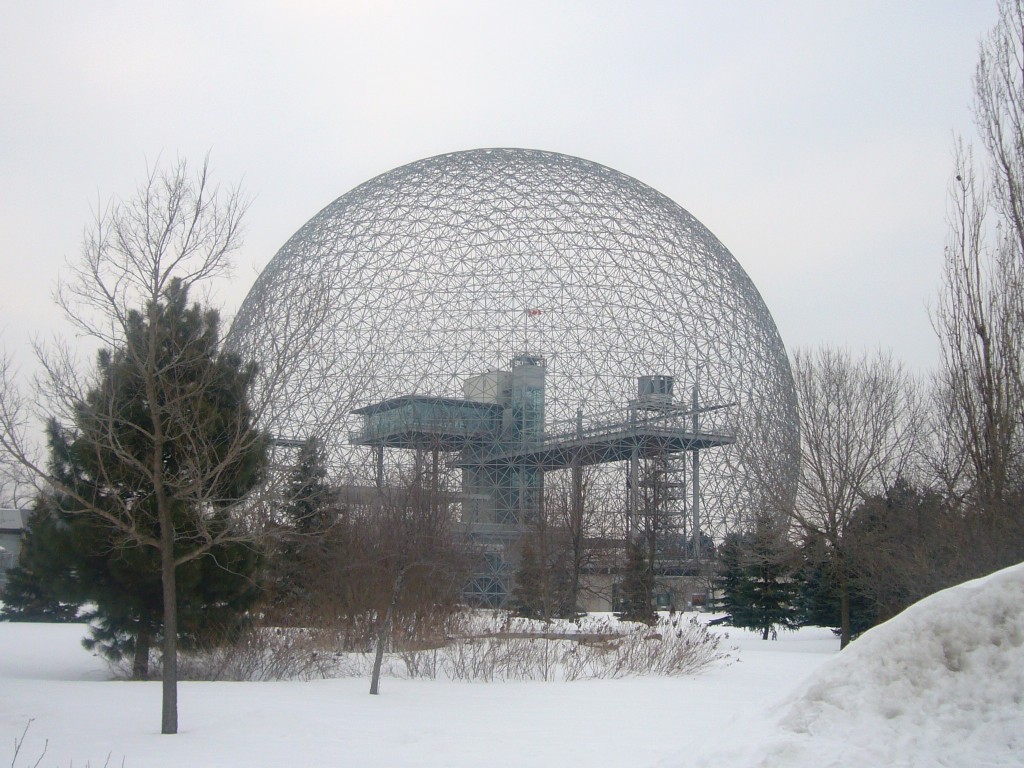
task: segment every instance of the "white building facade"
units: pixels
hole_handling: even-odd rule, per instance
[[[6,582],[6,571],[18,564],[22,538],[27,522],[28,512],[16,509],[0,508],[0,589]]]

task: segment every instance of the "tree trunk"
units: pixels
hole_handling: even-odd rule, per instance
[[[567,618],[575,618],[580,610],[579,603],[580,583],[582,568],[582,556],[579,545],[574,542],[572,562],[572,569],[569,594],[568,606],[572,613],[572,616]]]
[[[133,659],[132,676],[132,680],[144,680],[148,679],[149,662],[150,651],[152,646],[152,635],[149,627],[145,623],[141,623],[135,641],[135,650]]]
[[[572,568],[568,606],[574,619],[579,609],[579,593],[583,554],[584,487],[582,467],[577,459],[574,463],[572,471],[573,475],[572,503],[569,529],[571,538],[572,550]],[[577,419],[582,420],[582,413],[580,412]],[[579,423],[579,433],[583,432]]]
[[[178,730],[177,695],[177,626],[176,577],[174,555],[173,528],[169,513],[161,515],[161,560],[164,613],[162,672],[162,734],[176,734]]]
[[[845,648],[851,641],[850,591],[849,588],[849,581],[844,571],[840,576],[840,635],[841,649]]]
[[[378,633],[374,663],[371,678],[370,695],[379,695],[379,684],[384,651],[391,631],[394,609],[396,608],[401,591],[403,572],[401,570],[394,580],[391,600],[387,608],[382,625]]]

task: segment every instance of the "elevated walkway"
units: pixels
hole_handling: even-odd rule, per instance
[[[589,425],[544,433],[537,439],[518,442],[503,435],[501,405],[461,399],[423,396],[403,396],[355,410],[364,420],[363,428],[349,433],[350,444],[381,448],[433,449],[448,453],[461,452],[462,456],[450,464],[458,468],[513,465],[523,465],[549,470],[626,461],[634,457],[647,458],[723,446],[735,442],[735,434],[728,431],[694,430],[692,424],[693,410],[670,407],[625,419],[619,414]]]
[[[693,430],[692,425],[693,411],[678,409],[666,409],[654,416],[598,422],[586,428],[579,427],[565,431],[544,433],[540,439],[511,446],[506,443],[487,445],[470,451],[453,464],[457,467],[527,465],[549,470],[627,461],[634,457],[647,458],[726,445],[736,442],[733,432]]]

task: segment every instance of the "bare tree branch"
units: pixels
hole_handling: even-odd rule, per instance
[[[906,371],[887,354],[855,359],[847,352],[824,347],[815,351],[798,351],[794,357],[794,374],[800,406],[802,449],[800,482],[793,518],[807,532],[821,536],[830,548],[840,582],[842,612],[841,641],[844,646],[850,639],[849,593],[848,574],[844,570],[843,556],[847,533],[857,507],[870,496],[881,493],[898,479],[912,472],[921,437],[923,414],[918,388]]]
[[[22,395],[14,385],[10,363],[0,366],[0,445],[8,459],[64,500],[65,513],[95,516],[120,533],[125,542],[157,549],[161,556],[164,605],[164,669],[163,732],[177,732],[176,659],[177,646],[176,569],[227,542],[251,540],[254,525],[224,524],[225,515],[251,511],[237,500],[232,480],[253,455],[262,455],[264,437],[253,428],[259,416],[248,405],[254,373],[218,349],[220,321],[215,312],[187,306],[188,291],[230,272],[230,255],[239,247],[247,201],[237,189],[222,192],[211,182],[208,159],[193,173],[184,160],[166,167],[152,166],[133,196],[99,207],[83,242],[82,258],[69,264],[67,275],[58,287],[56,301],[81,336],[95,342],[101,350],[96,365],[85,371],[67,344],[36,347],[42,370],[32,398]],[[42,456],[30,437],[33,418],[49,419],[51,440],[74,448],[79,460],[90,466],[90,484],[83,486]]]

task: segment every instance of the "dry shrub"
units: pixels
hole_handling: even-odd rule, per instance
[[[448,633],[444,641],[424,646],[421,638],[393,641],[384,668],[385,676],[410,679],[446,679],[473,682],[583,680],[648,675],[671,676],[694,674],[729,655],[720,648],[720,641],[698,619],[681,616],[662,617],[654,626],[618,621],[613,618],[583,618],[573,622],[542,622],[489,613],[463,613],[443,626]],[[373,659],[368,647],[352,651],[347,633],[323,629],[253,628],[232,644],[201,652],[191,652],[178,663],[184,678],[212,680],[278,680],[368,676]]]
[[[189,652],[179,657],[179,676],[186,680],[202,680],[259,681],[293,679],[307,680],[317,678],[334,677],[344,654],[332,654],[325,651],[313,633],[306,629],[251,627],[232,643]]]
[[[251,626],[235,637],[201,649],[193,649],[179,656],[179,677],[188,680],[230,680],[234,681],[301,680],[361,676],[368,673],[377,617],[373,614],[341,617],[338,621],[324,622],[314,627]],[[443,646],[462,624],[461,614],[451,615],[446,612],[433,616],[407,616],[396,625],[392,640],[392,651],[401,654],[425,653],[427,649]]]
[[[405,665],[410,676],[425,666],[450,679],[488,682],[498,680],[572,680],[614,678],[649,674],[669,676],[695,673],[727,655],[719,649],[719,638],[713,635],[695,618],[688,619],[677,616],[662,618],[652,628],[642,624],[618,622],[609,618],[585,618],[572,622],[546,624],[528,620],[497,617],[476,625],[474,634],[457,639],[437,652],[428,666],[413,658]]]

